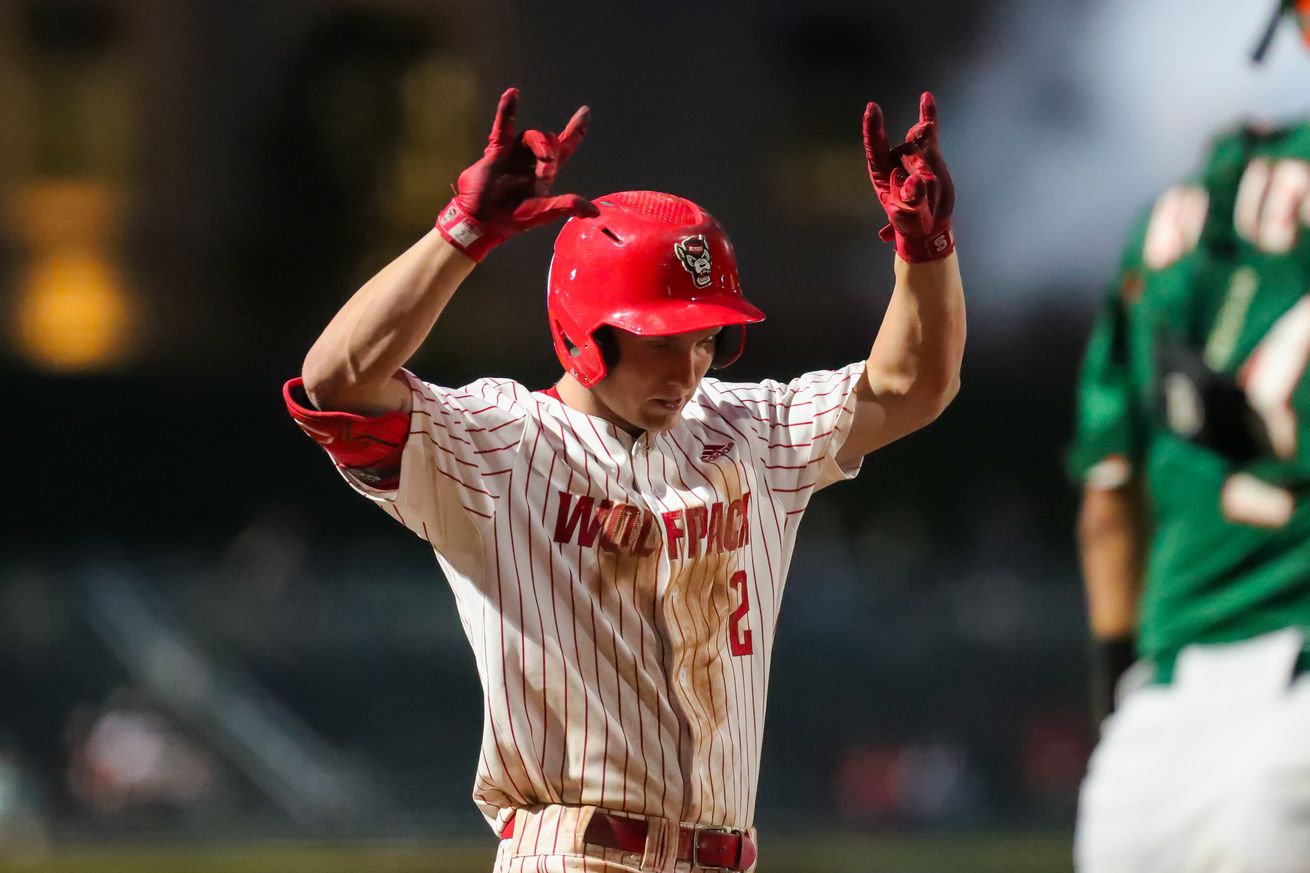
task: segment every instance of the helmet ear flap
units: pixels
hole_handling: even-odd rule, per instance
[[[738,359],[744,350],[745,334],[745,325],[725,325],[716,338],[714,357],[711,364],[712,369],[721,369],[727,367]]]
[[[605,324],[598,327],[592,334],[592,339],[599,351],[607,374],[613,371],[618,365],[620,358],[620,350],[614,330],[610,325]]]
[[[552,319],[551,328],[557,357],[566,371],[572,375],[584,386],[589,388],[603,379],[607,372],[604,358],[594,336],[588,336],[561,313],[557,313],[557,317]],[[574,340],[575,336],[582,339],[580,344]]]

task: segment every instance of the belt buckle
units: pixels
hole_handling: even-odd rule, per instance
[[[744,838],[746,832],[740,829],[723,826],[696,826],[693,832],[692,849],[692,867],[715,871],[738,871],[738,867],[707,866],[701,863],[700,857],[700,834],[709,833],[729,835],[734,835],[740,838]],[[738,856],[738,862],[741,856],[741,848],[739,843]]]

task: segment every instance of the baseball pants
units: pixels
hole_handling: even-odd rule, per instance
[[[1075,857],[1078,873],[1310,873],[1310,673],[1295,674],[1304,641],[1300,631],[1285,629],[1239,643],[1188,647],[1179,655],[1172,684],[1147,684],[1126,693],[1117,712],[1106,721],[1081,790],[1075,841]]]

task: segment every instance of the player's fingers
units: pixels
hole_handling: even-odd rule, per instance
[[[875,102],[868,102],[863,121],[863,137],[867,163],[871,174],[884,178],[891,170],[893,165],[886,135],[883,116],[880,106]]]
[[[927,122],[919,122],[912,126],[905,135],[905,145],[911,148],[926,151],[936,147],[937,141],[937,129],[935,123]]]
[[[899,144],[890,150],[890,161],[893,166],[911,168],[911,164],[922,160],[924,156],[913,142],[907,141]]]
[[[507,148],[513,142],[515,119],[520,92],[518,88],[512,86],[502,94],[499,101],[494,122],[489,137],[489,148]]]
[[[923,151],[928,152],[937,148],[939,132],[939,125],[935,100],[930,92],[924,92],[921,97],[919,121],[907,131],[906,142]]]
[[[558,157],[559,145],[557,137],[552,133],[535,130],[526,130],[522,136],[523,143],[536,160],[533,169],[535,194],[542,195],[549,191],[555,180],[559,169]]]
[[[599,215],[599,209],[590,201],[576,194],[566,194],[556,196],[527,199],[515,209],[514,216],[515,221],[525,227],[533,227],[568,217],[594,217]]]
[[[553,163],[557,162],[559,151],[559,141],[555,134],[533,129],[523,131],[522,142],[539,162]]]
[[[927,179],[935,178],[935,173],[924,153],[916,149],[911,148],[904,151],[900,154],[900,163],[911,176],[918,175]]]
[[[581,142],[589,127],[591,118],[589,107],[584,105],[575,112],[559,136],[559,163],[562,164],[568,160]]]
[[[907,207],[914,207],[924,201],[927,189],[927,184],[924,178],[916,174],[911,174],[899,188],[901,200]]]
[[[926,199],[928,180],[916,174],[908,174],[900,166],[893,170],[884,205],[890,210],[901,212],[914,212]]]
[[[938,111],[934,96],[930,91],[926,91],[921,94],[919,112],[919,120],[921,124],[927,124],[938,125]]]

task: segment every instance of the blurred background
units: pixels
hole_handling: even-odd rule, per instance
[[[501,89],[522,86],[522,124],[557,129],[580,102],[593,106],[594,126],[557,188],[592,195],[634,187],[674,191],[703,203],[733,234],[747,294],[768,313],[731,378],[783,377],[864,358],[891,290],[891,257],[863,166],[859,121],[867,99],[882,101],[893,136],[912,124],[919,91],[932,88],[941,106],[944,147],[958,186],[957,237],[971,306],[962,395],[932,428],[870,458],[860,479],[824,492],[802,526],[777,643],[758,815],[766,870],[1066,870],[1076,791],[1093,738],[1085,706],[1084,617],[1072,537],[1075,492],[1061,472],[1080,350],[1131,217],[1201,159],[1209,132],[1247,117],[1284,118],[1305,108],[1310,62],[1288,26],[1262,70],[1246,61],[1274,0],[928,0],[905,4],[828,0],[642,4],[501,0],[0,0],[0,377],[9,522],[0,527],[0,870],[489,870],[495,842],[469,799],[482,717],[478,681],[448,590],[428,549],[348,489],[284,413],[279,393],[321,328],[354,288],[429,228],[457,173],[477,156]],[[447,386],[494,374],[543,388],[558,376],[543,314],[552,232],[515,237],[470,278],[411,367]]]

